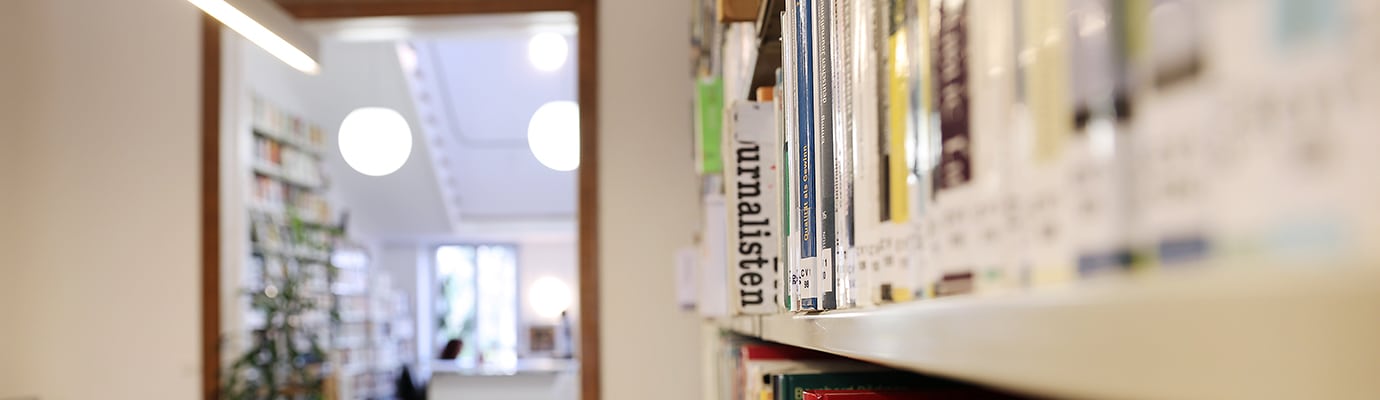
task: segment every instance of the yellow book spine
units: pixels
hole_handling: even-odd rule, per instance
[[[1073,129],[1071,100],[1069,94],[1069,53],[1064,28],[1067,6],[1065,0],[1041,0],[1026,8],[1024,15],[1024,46],[1029,52],[1029,66],[1025,82],[1035,126],[1035,160],[1044,163],[1051,162],[1058,158]]]
[[[893,222],[908,222],[907,167],[907,155],[905,143],[907,127],[907,113],[909,109],[909,64],[906,39],[907,27],[901,26],[893,30],[888,40],[888,49],[887,66],[889,79],[888,86],[888,135],[889,169],[890,217]],[[900,20],[893,19],[894,23],[904,23]],[[893,11],[904,10],[904,5]],[[903,5],[905,0],[899,0]]]

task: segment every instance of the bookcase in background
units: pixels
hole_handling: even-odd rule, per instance
[[[304,353],[319,351],[325,356],[306,360],[323,380],[327,398],[352,399],[388,398],[394,395],[395,380],[402,364],[412,361],[412,329],[405,295],[394,289],[386,274],[373,270],[370,249],[351,240],[337,205],[331,202],[330,181],[323,170],[327,142],[325,130],[253,94],[249,100],[247,129],[237,131],[247,157],[241,170],[248,187],[243,188],[249,254],[235,280],[226,289],[235,292],[233,306],[240,317],[229,319],[226,354],[237,355],[253,344],[257,333],[270,323],[250,299],[279,297],[289,284],[295,294],[303,297],[307,310],[287,321],[274,321],[299,328],[302,339],[288,346],[301,346]]]
[[[723,329],[780,343],[1041,395],[1104,398],[1378,397],[1380,385],[1347,371],[1380,371],[1380,343],[1363,338],[1380,332],[1380,321],[1369,317],[1380,303],[1380,183],[1373,110],[1380,109],[1380,6],[1365,0],[1196,2],[1175,0],[806,0],[760,1],[757,21],[710,24],[717,2],[697,0],[695,82],[713,82],[718,90],[697,91],[697,121],[723,121],[695,131],[695,162],[724,168],[702,168],[703,216],[700,271],[698,311]],[[740,143],[768,138],[780,165],[766,181],[783,183],[770,241],[747,243],[737,218],[757,208],[731,201],[744,187],[734,157]],[[753,262],[737,253],[763,245],[783,258],[778,312],[722,306],[740,304]],[[774,108],[775,115],[741,123],[741,108]]]

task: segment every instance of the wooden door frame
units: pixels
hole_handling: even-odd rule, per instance
[[[288,12],[300,19],[407,16],[468,15],[554,11],[567,11],[575,14],[577,25],[577,96],[580,107],[580,150],[581,164],[578,170],[578,266],[580,318],[579,324],[581,399],[597,400],[601,397],[598,250],[598,74],[598,18],[597,0],[444,0],[348,1],[294,2],[284,5]],[[221,237],[220,232],[221,112],[221,24],[217,21],[203,14],[201,67],[202,71],[201,169],[202,349],[202,397],[209,400],[218,398],[220,363],[220,301]]]

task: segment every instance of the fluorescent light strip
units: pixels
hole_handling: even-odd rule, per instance
[[[187,0],[264,50],[290,66],[305,73],[314,75],[320,72],[320,65],[304,52],[233,6],[223,0]]]

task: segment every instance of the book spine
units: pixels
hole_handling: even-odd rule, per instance
[[[790,277],[795,266],[794,253],[790,250],[792,233],[791,200],[790,170],[789,131],[787,108],[785,70],[780,68],[775,70],[774,104],[777,124],[775,148],[771,150],[777,153],[780,167],[772,172],[779,186],[777,192],[778,216],[780,223],[778,227],[777,238],[782,260],[778,283],[782,286],[778,291],[778,305],[781,310],[791,311],[794,295],[789,287]],[[781,21],[786,20],[783,14]]]
[[[908,128],[908,115],[910,111],[910,58],[908,52],[908,21],[906,17],[906,10],[909,2],[918,0],[890,0],[890,19],[886,61],[888,74],[885,112],[887,120],[882,151],[886,165],[883,172],[884,184],[883,219],[887,221],[904,222],[908,221],[906,136]]]
[[[819,294],[819,309],[833,309],[837,307],[835,275],[837,271],[834,247],[836,243],[835,195],[837,191],[837,172],[834,161],[834,111],[833,78],[832,29],[833,6],[838,0],[822,0],[816,2],[813,11],[815,17],[812,28],[815,33],[813,44],[815,49],[813,63],[815,70],[815,138],[818,147],[814,164],[820,190],[816,192],[816,207],[818,215],[816,233],[819,237],[815,278]]]
[[[948,1],[939,10],[939,35],[934,45],[936,80],[938,93],[937,102],[940,125],[940,159],[933,184],[936,192],[953,188],[972,180],[972,138],[969,119],[970,111],[970,98],[968,68],[967,2],[963,0]]]
[[[884,71],[877,47],[880,41],[877,0],[859,0],[856,10],[858,14],[855,48],[857,64],[854,77],[855,94],[854,133],[854,170],[853,233],[855,261],[856,265],[853,290],[853,297],[856,303],[864,305],[874,303],[876,259],[877,227],[880,223],[879,208],[879,187],[877,178],[879,174],[879,131],[881,126],[877,119],[880,94],[885,92],[879,88],[880,76]]]
[[[723,81],[721,77],[708,77],[697,80],[696,116],[695,127],[697,136],[696,145],[696,163],[699,174],[720,174],[722,170],[722,159],[721,150],[723,106],[724,93],[723,88]]]
[[[786,192],[787,203],[786,210],[789,214],[787,239],[788,278],[786,282],[789,294],[788,311],[799,310],[801,294],[800,275],[801,264],[800,189],[803,185],[799,171],[799,98],[798,25],[798,0],[787,0],[784,11],[783,27],[782,75],[784,82],[784,116],[786,121],[785,142],[786,165],[783,171],[783,177],[788,183],[782,187],[789,188]]]
[[[815,150],[814,98],[815,72],[813,61],[814,46],[813,17],[814,0],[802,0],[797,3],[796,33],[797,91],[798,159],[797,168],[800,172],[799,200],[797,204],[800,220],[800,244],[801,260],[798,272],[800,310],[819,310],[817,291],[819,286],[814,282],[817,269],[818,242],[816,220],[816,172],[817,156]]]
[[[1022,47],[1031,61],[1022,67],[1023,96],[1027,109],[1029,132],[1023,140],[1030,143],[1022,159],[1030,159],[1019,182],[1024,186],[1024,201],[1029,209],[1022,217],[1027,227],[1054,227],[1026,233],[1031,250],[1025,262],[1030,264],[1027,283],[1031,286],[1059,285],[1074,279],[1076,275],[1075,252],[1071,237],[1070,205],[1063,179],[1067,174],[1063,161],[1073,128],[1073,102],[1068,91],[1070,55],[1066,41],[1050,41],[1043,38],[1066,35],[1066,2],[1055,0],[1038,7],[1022,5],[1019,11],[1021,20]]]
[[[703,201],[705,212],[702,228],[703,238],[700,251],[699,302],[696,308],[703,317],[727,317],[729,307],[727,303],[728,259],[727,255],[728,235],[726,202],[723,194],[711,192],[706,194]]]
[[[780,248],[772,236],[779,224],[776,197],[778,187],[771,172],[778,169],[775,154],[775,117],[771,105],[761,102],[738,102],[731,107],[732,139],[724,154],[731,168],[726,168],[729,226],[733,231],[728,239],[731,271],[729,285],[730,304],[735,314],[770,314],[776,311],[775,300],[779,286]]]
[[[854,117],[855,88],[854,75],[856,56],[854,28],[856,23],[855,4],[860,0],[835,0],[834,20],[835,24],[833,37],[834,43],[833,48],[836,55],[833,59],[835,105],[834,138],[835,147],[834,162],[836,175],[835,210],[835,295],[837,308],[848,308],[854,306],[853,290],[855,282],[855,245],[853,237],[854,219],[854,139],[856,128]]]

